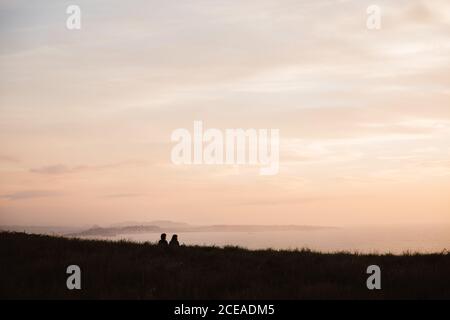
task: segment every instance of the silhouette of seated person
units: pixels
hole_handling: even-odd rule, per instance
[[[171,239],[169,245],[171,247],[177,247],[179,246],[178,237],[176,234],[174,234]]]
[[[168,245],[168,243],[166,239],[166,235],[164,232],[163,235],[162,233],[159,241],[158,244],[160,247],[167,247]]]

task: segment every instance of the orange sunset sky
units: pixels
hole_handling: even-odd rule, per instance
[[[310,0],[190,1],[43,1],[2,0],[0,6],[0,225],[81,225],[164,219],[191,223],[355,225],[370,224],[449,224],[450,220],[450,6],[449,0],[347,1]],[[260,176],[256,166],[208,165],[173,165],[170,158],[172,131],[178,128],[193,130],[194,120],[201,120],[207,128],[274,128],[280,130],[280,166],[278,175]],[[71,3],[81,7],[81,30],[68,30],[66,8]],[[381,30],[370,30],[366,27],[367,7],[372,4],[381,7]]]

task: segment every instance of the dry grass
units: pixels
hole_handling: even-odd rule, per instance
[[[21,233],[1,232],[0,237],[0,298],[82,299],[352,299],[450,299],[450,257],[448,253],[434,254],[374,255],[343,253],[323,254],[307,250],[293,251],[259,250],[251,251],[235,247],[224,248],[189,246],[173,250],[160,248],[152,244],[141,244],[123,241],[117,242],[70,239]],[[82,290],[69,291],[66,287],[66,267],[72,264],[80,265],[82,272]],[[372,264],[380,265],[382,272],[382,290],[369,291],[366,287],[366,267]]]

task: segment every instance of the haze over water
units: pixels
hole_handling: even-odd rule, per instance
[[[178,233],[180,243],[188,245],[214,245],[218,246],[233,245],[240,246],[251,249],[263,249],[267,248],[282,249],[308,248],[317,251],[327,252],[344,251],[356,251],[364,253],[392,253],[399,254],[407,251],[424,253],[435,252],[441,252],[446,249],[450,249],[450,225],[445,226],[377,227],[352,227],[303,231],[248,232],[190,232]],[[106,238],[113,240],[126,239],[141,242],[156,242],[159,238],[159,233],[147,233],[145,234],[124,234]]]

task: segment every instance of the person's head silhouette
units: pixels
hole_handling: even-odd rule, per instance
[[[164,233],[162,233],[161,236],[161,238],[158,244],[161,246],[165,246],[168,245],[166,238],[166,234]]]
[[[178,237],[176,234],[174,234],[171,239],[170,244],[172,246],[179,246]]]

